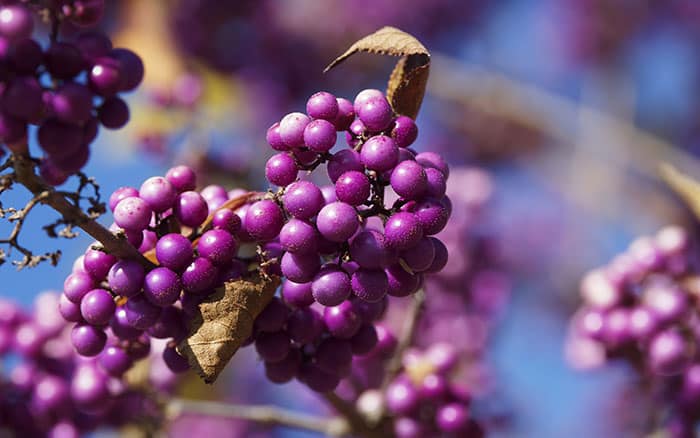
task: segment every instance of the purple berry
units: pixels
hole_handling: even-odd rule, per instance
[[[338,305],[347,299],[350,294],[350,279],[346,273],[338,265],[332,264],[326,264],[321,269],[312,282],[312,292],[313,296],[317,302],[325,306],[334,306]]]
[[[392,128],[391,135],[394,139],[398,147],[405,148],[411,145],[416,140],[418,133],[418,129],[414,120],[406,116],[399,116],[394,121]]]
[[[420,285],[420,280],[419,276],[407,272],[402,266],[397,264],[389,267],[384,270],[387,275],[388,283],[388,294],[397,297],[403,297],[412,294],[417,291]]]
[[[356,101],[355,110],[358,117],[367,127],[370,132],[379,132],[388,128],[392,122],[393,116],[393,112],[391,106],[384,96],[371,97],[361,102],[357,106],[357,98]]]
[[[110,321],[114,314],[116,307],[113,297],[109,292],[103,289],[94,289],[85,294],[81,301],[80,306],[81,314],[84,320],[89,324],[98,326],[105,325]]]
[[[364,167],[359,153],[351,149],[343,149],[332,156],[327,164],[327,171],[330,179],[334,184],[342,174],[348,171],[353,171],[364,172]]]
[[[446,433],[458,433],[465,430],[469,422],[469,416],[467,407],[458,403],[449,403],[439,408],[436,413],[436,424],[440,430]]]
[[[193,255],[191,243],[186,237],[176,233],[170,233],[160,238],[156,245],[156,257],[160,265],[175,271],[181,271],[191,262]]]
[[[352,102],[346,99],[342,98],[336,99],[338,109],[336,117],[332,121],[337,131],[343,131],[347,130],[352,122],[355,118],[355,114]]]
[[[314,119],[321,119],[329,121],[334,121],[338,115],[339,106],[336,97],[330,93],[321,91],[312,95],[307,102],[306,107],[307,114]]]
[[[320,236],[315,227],[307,222],[297,219],[291,219],[283,226],[279,234],[279,238],[282,248],[286,251],[294,253],[314,253],[317,249],[318,241]]]
[[[114,211],[119,201],[128,197],[138,197],[138,190],[132,187],[120,187],[114,191],[111,195],[109,199],[109,206],[110,210]]]
[[[209,208],[205,199],[198,193],[194,191],[185,191],[176,196],[174,204],[173,212],[178,221],[184,225],[193,228],[195,228],[202,224],[207,218]]]
[[[172,305],[179,298],[181,290],[181,283],[177,274],[171,270],[165,267],[159,267],[150,271],[146,276],[144,283],[144,296],[153,304],[160,307],[166,307]]]
[[[272,156],[266,163],[265,173],[267,180],[271,183],[281,187],[287,186],[295,181],[297,177],[298,169],[293,157],[287,153],[279,153]]]
[[[104,349],[97,359],[100,366],[106,373],[114,377],[121,377],[125,372],[131,368],[133,361],[129,355],[122,349],[114,346],[111,346]]]
[[[352,361],[352,348],[350,342],[346,340],[331,338],[327,338],[320,343],[316,351],[315,362],[320,369],[328,373],[337,375],[342,377],[346,376],[350,373]]]
[[[282,257],[280,264],[281,270],[284,276],[291,281],[298,283],[306,283],[311,281],[319,270],[320,268],[320,262],[318,254],[297,254],[286,252]]]
[[[288,186],[283,197],[283,203],[286,210],[295,218],[304,220],[309,219],[316,215],[325,204],[321,190],[314,183],[307,181],[298,181]]]
[[[287,356],[291,348],[291,344],[289,336],[286,332],[282,331],[268,333],[264,332],[257,335],[255,342],[255,348],[261,359],[266,362],[273,363],[284,360]]]
[[[208,259],[213,263],[220,266],[228,264],[236,255],[238,249],[238,245],[231,234],[223,230],[214,229],[206,232],[201,236],[198,242],[197,247],[200,256]]]
[[[69,300],[74,303],[79,304],[85,294],[94,288],[95,282],[91,276],[84,272],[77,272],[68,276],[64,282],[64,293]]]
[[[196,187],[196,175],[193,169],[184,165],[179,165],[168,170],[165,177],[178,192],[193,191]]]
[[[95,326],[84,324],[78,324],[71,330],[71,341],[77,352],[82,356],[95,356],[101,352],[105,345],[107,340],[107,336],[103,330]]]
[[[393,140],[389,137],[382,135],[372,137],[365,142],[360,153],[362,162],[368,169],[383,172],[391,169],[398,163],[398,148]]]
[[[307,115],[298,112],[294,112],[286,115],[280,122],[280,136],[286,145],[292,148],[300,147],[304,145],[304,130],[311,120]]]
[[[278,121],[268,128],[266,135],[266,139],[268,143],[274,150],[281,151],[287,151],[291,149],[282,139],[280,135],[280,125]]]
[[[395,415],[406,415],[411,413],[418,406],[419,400],[418,394],[414,386],[406,378],[398,378],[388,386],[386,392],[386,402],[388,410]]]
[[[411,248],[417,245],[420,240],[423,236],[423,229],[419,221],[418,217],[414,214],[406,212],[398,212],[389,217],[385,225],[385,240],[389,246],[398,250],[403,250]]]
[[[277,237],[284,223],[283,213],[279,206],[272,200],[261,200],[251,205],[247,210],[243,221],[246,230],[255,240],[270,240]]]
[[[323,319],[327,328],[332,335],[338,338],[344,339],[348,339],[355,335],[362,324],[362,321],[355,311],[350,301],[345,301],[339,305],[332,307],[326,307],[324,310]]]
[[[201,294],[211,289],[214,285],[217,279],[218,269],[209,259],[202,257],[198,257],[182,272],[181,277],[182,287],[186,292],[194,294]]]
[[[349,240],[357,230],[359,226],[359,220],[356,210],[350,205],[343,202],[334,202],[323,207],[319,213],[316,222],[317,227],[322,236],[333,242],[343,242]]]
[[[368,177],[363,172],[355,171],[349,171],[342,174],[335,183],[335,187],[337,198],[338,200],[354,206],[360,205],[369,199],[370,191],[370,182]]]
[[[434,168],[442,172],[445,178],[449,177],[449,166],[445,161],[442,156],[434,152],[423,152],[416,155],[415,160],[425,168]]]
[[[161,314],[162,310],[161,307],[155,305],[145,298],[145,294],[141,294],[133,297],[129,298],[125,306],[125,314],[126,320],[130,326],[136,329],[144,330],[156,323]]]
[[[320,153],[328,152],[335,144],[337,136],[334,125],[327,121],[319,119],[311,122],[307,125],[304,131],[304,144],[312,151]]]
[[[144,200],[138,197],[132,196],[123,199],[117,204],[114,210],[114,222],[120,227],[128,230],[139,231],[143,230],[149,225],[152,214],[152,210]]]
[[[123,127],[128,123],[130,116],[129,108],[125,101],[117,97],[111,97],[104,100],[101,106],[99,107],[97,112],[100,123],[107,129],[119,129]]]
[[[378,302],[387,294],[388,288],[388,281],[386,273],[382,270],[376,269],[377,270],[361,268],[352,274],[351,284],[353,293],[360,299],[370,302]]]
[[[142,185],[139,191],[139,197],[145,201],[154,212],[161,213],[172,207],[177,197],[177,192],[167,179],[160,177],[150,177]]]
[[[390,180],[392,189],[401,197],[411,200],[420,198],[429,188],[426,172],[421,165],[412,160],[403,161],[396,165],[391,174]]]
[[[310,305],[314,302],[314,298],[312,294],[311,283],[296,283],[290,280],[286,280],[283,284],[281,294],[285,302],[291,306],[296,307],[306,307]]]
[[[431,238],[425,237],[419,240],[418,244],[413,247],[403,251],[400,256],[411,270],[415,272],[422,272],[428,270],[432,265],[435,258],[435,247]]]
[[[289,335],[293,341],[301,345],[311,343],[317,340],[323,331],[324,326],[322,316],[314,309],[310,307],[302,307],[291,312],[287,321],[287,328]]]

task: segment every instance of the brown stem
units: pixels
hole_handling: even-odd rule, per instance
[[[402,367],[402,358],[403,354],[413,341],[418,324],[423,311],[426,296],[424,290],[420,289],[414,294],[412,303],[407,315],[396,350],[386,368],[383,382],[381,387],[383,392],[399,373]]]
[[[42,196],[41,202],[59,212],[67,222],[75,224],[102,244],[105,251],[119,258],[126,258],[136,260],[148,269],[154,268],[153,264],[149,261],[134,247],[126,239],[118,237],[83,212],[81,208],[69,202],[66,197],[60,194],[35,173],[35,165],[29,157],[20,155],[13,155],[10,159],[15,172],[15,180],[24,186],[35,196]]]
[[[221,417],[247,420],[270,426],[280,426],[315,431],[328,436],[346,436],[350,431],[346,420],[339,417],[325,418],[303,414],[267,405],[241,405],[209,401],[191,400],[175,398],[169,401],[166,407],[166,414],[172,419],[184,414],[190,413]]]

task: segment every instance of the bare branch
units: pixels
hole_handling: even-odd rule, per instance
[[[15,172],[15,181],[26,187],[35,197],[41,195],[41,203],[49,206],[61,214],[66,224],[71,224],[79,227],[101,243],[105,251],[117,257],[136,260],[149,269],[155,266],[149,261],[134,247],[124,238],[120,238],[94,220],[93,213],[87,215],[77,204],[80,194],[73,204],[68,199],[65,193],[59,192],[45,182],[35,171],[36,164],[29,157],[18,155],[12,155],[9,160]],[[85,181],[81,180],[81,190],[89,185],[93,185],[98,195],[98,193],[93,181],[89,179]],[[93,200],[99,203],[98,199],[94,196]],[[97,207],[93,203],[93,209]]]
[[[315,431],[328,436],[345,436],[350,432],[346,420],[340,417],[325,418],[299,413],[268,405],[242,405],[208,401],[192,400],[176,398],[169,401],[166,406],[166,414],[168,418],[173,419],[187,413],[246,420],[269,426],[278,426]]]

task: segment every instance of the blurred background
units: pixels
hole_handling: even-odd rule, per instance
[[[439,281],[436,289],[475,287],[475,272],[498,273],[502,295],[487,297],[489,312],[477,307],[453,325],[429,322],[427,344],[444,335],[459,338],[478,360],[463,378],[479,390],[475,408],[497,436],[543,437],[638,436],[645,403],[629,370],[613,364],[593,371],[577,371],[566,358],[564,346],[568,320],[579,304],[578,283],[583,273],[606,262],[639,235],[652,233],[665,224],[683,225],[694,234],[697,227],[688,211],[658,178],[658,164],[666,161],[699,178],[700,108],[697,100],[700,76],[700,3],[695,0],[434,0],[359,0],[347,1],[279,0],[239,1],[193,0],[109,1],[103,29],[115,38],[115,44],[134,49],[146,62],[145,84],[129,97],[132,121],[123,131],[101,133],[85,172],[98,178],[104,195],[123,185],[137,185],[150,175],[163,175],[171,164],[189,164],[207,177],[199,183],[265,189],[264,163],[271,153],[265,142],[265,130],[284,114],[300,109],[311,94],[322,89],[350,99],[363,88],[384,88],[395,59],[361,54],[323,75],[322,69],[359,37],[389,24],[415,35],[433,54],[427,96],[417,120],[420,132],[416,150],[438,150],[447,157],[452,170],[450,194],[478,213],[461,220],[449,243],[451,259],[449,275],[469,271],[471,283]],[[319,398],[296,383],[276,387],[266,381],[256,355],[247,349],[238,354],[212,393],[197,382],[185,382],[182,391],[189,396],[277,404],[296,409],[324,412]],[[55,243],[38,232],[25,235],[25,244],[39,253],[61,247],[64,256],[56,269],[47,265],[17,273],[4,266],[0,292],[29,306],[38,291],[60,288],[73,260],[91,243],[87,236]],[[303,437],[311,434],[280,429],[271,432],[238,422],[184,417],[172,428],[172,435],[239,432],[246,436]]]

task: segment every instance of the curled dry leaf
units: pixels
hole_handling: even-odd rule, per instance
[[[333,61],[323,72],[330,70],[357,52],[364,52],[401,57],[391,74],[387,88],[387,96],[397,114],[405,115],[415,119],[417,115],[423,99],[429,74],[430,60],[430,55],[427,49],[413,36],[396,28],[387,26],[355,42],[348,50]]]
[[[189,336],[178,345],[177,351],[188,359],[191,366],[206,383],[213,383],[242,343],[252,334],[254,320],[271,300],[280,282],[279,277],[269,277],[257,272],[250,278],[237,280],[227,283],[199,305],[197,314],[192,317]]]
[[[700,182],[681,172],[669,163],[662,163],[660,167],[660,173],[662,178],[675,193],[679,195],[693,212],[696,218],[700,219]]]

